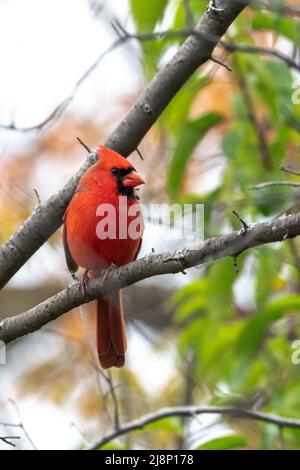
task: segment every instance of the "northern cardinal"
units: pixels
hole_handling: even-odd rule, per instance
[[[97,151],[98,161],[85,174],[81,179],[74,195],[64,215],[63,241],[67,266],[71,273],[75,273],[79,266],[85,268],[89,278],[95,273],[112,265],[122,266],[136,259],[141,246],[143,224],[141,212],[134,188],[144,183],[143,179],[137,174],[135,169],[128,160],[116,152],[104,146],[98,146]],[[103,368],[118,367],[123,367],[125,362],[125,354],[127,346],[122,303],[121,290],[96,300],[96,308],[97,350],[100,363]],[[137,218],[138,229],[133,236],[129,229],[130,225]],[[112,229],[111,238],[104,233],[111,222]],[[120,211],[125,229],[120,227],[121,223],[119,219]],[[137,205],[138,210],[132,215],[133,204]],[[107,207],[115,210],[115,217],[113,211],[109,217]]]

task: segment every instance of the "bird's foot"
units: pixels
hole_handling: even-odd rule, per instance
[[[104,281],[105,281],[107,277],[110,273],[111,272],[119,266],[115,265],[117,264],[111,263],[107,268],[103,270],[104,271],[103,280]]]

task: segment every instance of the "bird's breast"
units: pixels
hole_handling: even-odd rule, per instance
[[[67,239],[71,255],[79,266],[92,270],[97,271],[109,265],[113,264],[121,266],[131,261],[135,258],[140,245],[143,231],[143,220],[140,206],[137,200],[132,200],[122,196],[118,196],[113,194],[105,198],[101,195],[91,194],[83,192],[78,192],[71,202],[66,213],[65,221],[67,229]]]

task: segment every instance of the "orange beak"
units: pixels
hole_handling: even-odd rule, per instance
[[[146,183],[145,182],[137,173],[132,172],[123,178],[123,186],[126,187],[135,187]]]

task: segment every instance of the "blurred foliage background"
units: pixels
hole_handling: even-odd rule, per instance
[[[206,265],[175,282],[171,276],[137,284],[126,291],[126,316],[129,326],[129,359],[124,369],[105,374],[94,367],[89,344],[93,338],[79,311],[66,315],[40,332],[11,346],[7,369],[0,381],[10,380],[11,387],[1,399],[3,413],[12,418],[8,398],[13,395],[20,408],[27,402],[27,428],[37,411],[55,407],[68,422],[76,425],[72,443],[74,447],[88,445],[113,427],[117,401],[117,417],[122,423],[165,406],[186,405],[235,405],[300,419],[300,366],[292,363],[293,341],[300,338],[300,241],[296,239],[251,250],[238,258],[238,271],[230,258]],[[290,185],[253,188],[257,184],[280,181],[298,182],[297,175],[283,174],[282,166],[300,172],[299,152],[300,107],[296,98],[300,83],[297,72],[277,58],[256,53],[227,52],[220,45],[213,55],[226,63],[231,70],[210,61],[194,75],[175,98],[140,146],[144,163],[135,154],[131,157],[148,182],[141,196],[144,203],[160,202],[205,203],[205,238],[241,228],[239,222],[231,212],[235,209],[249,224],[299,210],[299,189]],[[102,120],[97,110],[85,117],[69,109],[48,128],[31,136],[27,145],[13,152],[5,150],[1,161],[0,239],[2,243],[30,213],[35,202],[32,173],[39,171],[46,186],[50,184],[46,179],[58,179],[60,186],[85,157],[75,140],[77,134],[92,147],[104,140],[113,126],[131,106],[142,88],[185,39],[181,36],[125,45],[123,52],[132,68],[138,68],[141,79],[135,90],[118,98],[118,108],[112,119]],[[273,425],[222,417],[202,416],[198,419],[167,419],[111,442],[106,448],[145,449],[201,448],[300,449],[300,430],[280,429]],[[276,0],[269,2],[257,2],[242,13],[224,38],[228,43],[250,45],[277,49],[299,63],[300,14],[282,10],[287,2]],[[68,281],[60,243],[60,234],[55,234],[31,269],[36,273],[41,259],[45,260],[39,284],[10,285],[0,293],[1,317],[24,310],[55,292]],[[148,2],[129,0],[126,27],[139,33],[189,27],[197,22],[207,7],[207,0],[155,0]],[[103,15],[102,3],[90,0],[88,4],[92,15],[98,19]],[[47,431],[47,447],[56,447],[52,438],[58,431],[54,423]],[[21,355],[28,359],[27,367],[19,364]],[[289,0],[288,5],[300,6],[300,1]],[[25,437],[19,446],[27,447]]]

